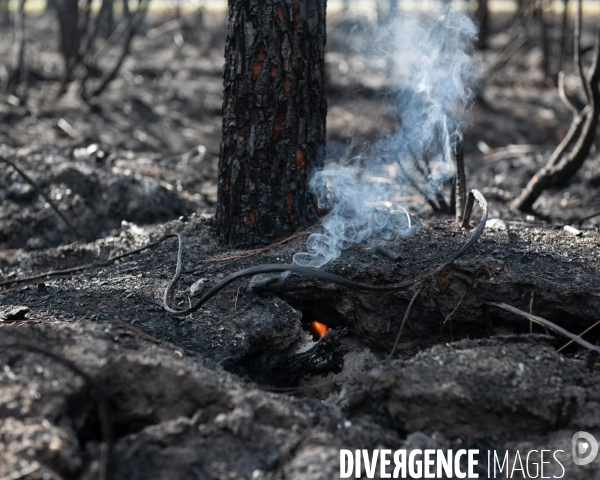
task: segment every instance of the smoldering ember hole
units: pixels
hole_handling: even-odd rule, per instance
[[[315,338],[314,334],[308,330],[311,326],[303,323],[303,330],[297,341],[287,348],[283,349],[276,345],[266,349],[259,340],[249,353],[238,359],[226,359],[223,364],[225,369],[241,377],[255,382],[264,387],[289,387],[297,385],[300,380],[311,377],[338,373],[342,370],[344,363],[343,356],[345,352],[341,347],[341,341],[347,334],[347,329],[342,327],[334,328],[328,328],[320,322],[318,326],[313,326],[319,338]]]
[[[312,335],[314,340],[317,340],[323,337],[327,333],[328,329],[327,325],[317,320],[310,320],[308,324],[309,331]]]

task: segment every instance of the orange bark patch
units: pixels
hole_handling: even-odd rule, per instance
[[[254,63],[253,69],[252,70],[252,74],[251,78],[253,82],[255,82],[262,69],[263,62],[266,56],[266,45],[262,44],[259,49],[259,51]]]
[[[238,137],[245,137],[246,131],[246,127],[245,125],[240,128],[239,127],[238,133]]]
[[[293,210],[293,204],[294,196],[292,192],[291,192],[286,195],[285,205],[286,209],[290,211]]]
[[[276,6],[276,12],[277,18],[281,24],[282,22],[283,24],[283,11],[281,5],[278,3]]]
[[[272,65],[271,68],[271,78],[274,79],[277,77],[278,69],[276,65]]]
[[[292,1],[293,9],[293,22],[295,25],[299,23],[300,17],[300,11],[299,4],[298,0],[294,0]]]
[[[253,26],[255,29],[258,28],[259,25],[258,18],[254,15],[251,16],[251,21]]]
[[[291,79],[287,76],[286,75],[284,82],[284,91],[287,93],[289,93],[291,89],[292,83]]]
[[[275,123],[275,127],[272,138],[273,140],[277,140],[279,136],[286,119],[285,110],[280,110],[277,115]]]
[[[254,212],[250,211],[248,214],[248,217],[251,223],[254,225],[256,224],[256,218]]]
[[[295,165],[299,167],[303,173],[305,173],[307,168],[306,167],[306,162],[304,150],[300,147],[298,145],[295,150]]]

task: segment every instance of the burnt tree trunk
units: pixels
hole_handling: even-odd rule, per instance
[[[316,208],[307,187],[309,173],[323,166],[325,153],[325,126],[327,106],[324,91],[324,47],[326,39],[325,20],[326,0],[229,0],[229,27],[225,51],[223,121],[223,133],[219,163],[218,200],[216,219],[217,235],[227,244],[259,244],[292,233],[316,220]]]
[[[477,43],[477,47],[480,49],[486,49],[489,33],[489,17],[488,0],[479,0],[477,8],[475,15],[476,19],[479,24],[479,37]]]
[[[79,18],[79,13],[78,0],[55,0],[54,5],[59,23],[60,41],[60,51],[64,61],[64,70],[59,95],[65,92],[70,79],[72,71],[76,64],[80,43]]]

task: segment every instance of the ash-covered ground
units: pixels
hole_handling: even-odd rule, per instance
[[[569,479],[588,479],[600,474],[600,460],[582,468],[572,464],[571,435],[582,429],[600,438],[599,363],[593,354],[573,345],[557,353],[567,340],[508,312],[488,306],[485,302],[504,302],[580,334],[600,318],[600,238],[595,221],[576,222],[598,209],[600,166],[596,149],[581,171],[565,185],[547,191],[536,206],[542,218],[512,212],[507,206],[568,130],[571,115],[540,73],[541,52],[532,40],[504,68],[487,79],[479,101],[473,106],[465,139],[468,185],[486,195],[494,222],[467,255],[421,285],[392,361],[388,358],[415,287],[392,293],[358,292],[293,274],[281,282],[242,280],[227,287],[195,313],[179,319],[166,314],[161,306],[163,292],[175,272],[176,238],[110,265],[21,285],[9,285],[0,291],[0,330],[3,343],[18,342],[40,346],[68,359],[98,382],[111,408],[115,479],[327,479],[339,477],[339,449],[442,449],[475,448],[509,453],[512,466],[516,451],[555,449]],[[32,83],[26,103],[1,93],[0,154],[14,161],[49,195],[85,240],[80,242],[12,167],[3,167],[0,179],[0,281],[103,260],[175,231],[183,236],[183,273],[170,301],[183,309],[224,276],[255,264],[291,262],[292,254],[305,249],[306,231],[287,242],[250,252],[221,247],[212,234],[220,130],[225,16],[207,13],[180,31],[138,37],[120,75],[102,97],[87,106],[72,91],[54,102],[59,66],[52,21],[47,17],[27,17]],[[93,389],[59,361],[16,347],[0,349],[0,478],[97,478],[103,436]],[[352,156],[398,125],[384,105],[389,82],[347,38],[368,19],[330,17],[327,56],[329,158]],[[457,228],[449,218],[422,206],[420,232],[406,240],[380,245],[366,242],[352,247],[324,269],[364,283],[385,284],[414,278],[434,268],[464,243],[472,232]],[[328,325],[329,344],[320,365],[296,363],[298,349],[314,343],[307,326],[314,318]],[[492,36],[485,58],[491,63],[508,39],[502,31]],[[0,44],[2,63],[10,59],[11,44],[7,35]],[[567,222],[581,228],[581,237],[562,230]],[[566,77],[569,95],[578,89],[575,75]],[[545,475],[561,475],[559,464],[547,465]],[[169,20],[151,16],[148,31]],[[597,344],[600,332],[593,330],[584,338]],[[486,455],[481,457],[481,478],[486,478]],[[592,30],[584,34],[584,43],[592,43]],[[474,225],[482,213],[475,209]]]

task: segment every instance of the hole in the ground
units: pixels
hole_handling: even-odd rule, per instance
[[[224,362],[223,367],[227,370],[243,378],[265,385],[284,387],[295,386],[303,378],[331,373],[339,373],[343,367],[343,351],[340,347],[340,340],[348,331],[344,328],[329,329],[321,338],[315,340],[311,335],[307,333],[304,340],[284,350],[273,348],[265,350],[259,348],[251,353],[237,359],[231,359]]]
[[[283,296],[284,300],[303,315],[302,321],[305,330],[313,332],[312,323],[314,319],[330,328],[346,327],[349,332],[346,338],[354,340],[348,348],[357,352],[368,348],[381,359],[386,358],[393,346],[410,299],[388,297],[375,294],[369,295],[363,294],[359,300],[352,292],[333,295],[329,292],[307,291],[301,295],[295,294]],[[403,358],[411,358],[419,352],[440,343],[452,342],[467,339],[487,338],[496,334],[497,326],[502,333],[516,333],[516,325],[491,323],[483,317],[471,318],[456,314],[451,318],[439,311],[431,309],[427,302],[423,301],[414,304],[408,320],[403,329],[396,355]]]
[[[287,387],[297,385],[302,378],[326,375],[330,373],[339,373],[343,367],[343,357],[346,352],[339,342],[348,334],[348,328],[332,325],[303,312],[301,323],[301,330],[296,330],[296,341],[285,349],[280,345],[267,346],[258,338],[254,339],[254,344],[248,353],[241,357],[226,359],[222,364],[225,369],[243,378],[265,385]]]

